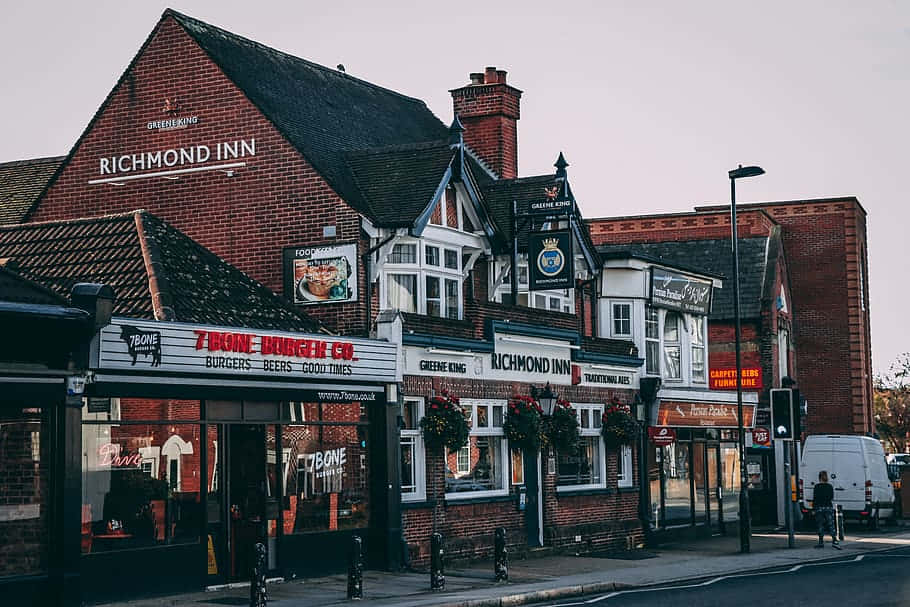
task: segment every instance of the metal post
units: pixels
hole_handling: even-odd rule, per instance
[[[788,548],[795,548],[795,539],[792,509],[791,486],[791,445],[788,441],[784,441],[785,448],[784,453],[784,487],[785,519],[788,535]]]
[[[265,575],[266,573],[266,548],[263,543],[257,542],[253,548],[253,565],[251,573],[250,594],[250,607],[265,607],[268,600]]]
[[[844,541],[844,534],[845,536],[844,527],[844,518],[842,506],[838,503],[836,510],[836,515],[837,517],[836,524],[839,541]]]
[[[431,563],[430,567],[431,587],[431,591],[443,591],[445,588],[445,578],[443,564],[443,557],[444,553],[443,544],[443,537],[439,532],[431,534]]]
[[[495,530],[494,545],[494,578],[496,582],[504,581],[508,581],[508,569],[506,541],[506,528],[500,527]]]
[[[348,561],[347,596],[348,599],[359,600],[363,598],[363,561],[362,540],[361,536],[353,535],[349,550]]]
[[[735,344],[737,405],[739,454],[741,480],[739,517],[740,515],[740,552],[745,553],[750,553],[751,533],[751,526],[748,490],[748,478],[745,466],[745,446],[743,416],[743,404],[741,374],[742,370],[741,353],[741,330],[739,269],[738,246],[737,221],[735,191],[735,180],[731,175],[731,234],[734,266],[733,270],[734,286]]]

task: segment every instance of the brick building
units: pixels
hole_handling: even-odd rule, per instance
[[[400,345],[401,446],[386,448],[393,459],[383,472],[400,494],[380,498],[389,520],[371,519],[370,530],[385,528],[384,536],[369,535],[368,542],[385,550],[371,562],[380,567],[396,567],[402,553],[416,566],[427,562],[429,529],[445,532],[453,557],[474,557],[491,552],[494,526],[505,526],[513,550],[541,544],[582,550],[626,548],[640,544],[638,454],[632,449],[608,450],[601,438],[601,415],[608,403],[634,404],[641,358],[631,341],[598,337],[595,332],[599,260],[571,193],[565,160],[560,156],[553,174],[517,177],[517,124],[521,91],[508,84],[506,72],[492,68],[470,75],[470,84],[452,90],[455,119],[448,128],[420,101],[278,51],[168,9],[25,216],[25,222],[39,224],[146,209],[236,267],[333,332],[349,336],[374,334]],[[511,449],[501,428],[507,399],[547,383],[577,411],[584,447],[577,453],[524,453]],[[564,212],[536,216],[530,228],[565,233],[567,249],[559,255],[576,263],[568,287],[529,291],[527,224],[513,229],[513,204],[520,213],[553,196],[571,203]],[[416,425],[429,398],[444,388],[459,394],[470,413],[473,426],[468,449],[450,456],[425,450]],[[156,310],[173,307],[180,294],[164,288],[154,293]],[[370,425],[387,421],[386,410],[367,405]],[[323,487],[316,495],[337,512],[336,492]],[[305,479],[294,488],[298,502],[311,493]],[[295,420],[312,419],[313,412],[291,408]],[[316,563],[286,573],[316,573]],[[321,565],[340,566],[328,557]]]

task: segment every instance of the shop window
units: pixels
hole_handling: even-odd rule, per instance
[[[611,307],[612,311],[612,337],[632,337],[632,307],[631,303],[623,302],[621,303],[613,303]]]
[[[605,487],[605,463],[603,442],[601,436],[600,422],[603,411],[603,405],[593,404],[572,404],[579,418],[581,439],[578,448],[573,452],[566,453],[562,452],[557,452],[557,490],[565,490],[571,488]]]
[[[664,377],[668,379],[681,379],[680,314],[673,312],[666,312],[664,319],[663,341],[664,361]]]
[[[705,348],[706,339],[705,330],[706,325],[704,316],[689,316],[691,324],[690,336],[691,350],[691,373],[692,381],[696,383],[706,383]]]
[[[338,404],[300,403],[301,414],[296,422],[282,427],[282,451],[285,462],[285,484],[287,499],[284,515],[284,530],[286,534],[314,533],[368,527],[370,514],[369,469],[366,410],[357,402]],[[415,485],[420,479],[412,458],[409,474]],[[411,446],[417,446],[416,437],[411,433]]]
[[[665,482],[664,503],[664,518],[668,524],[674,524],[687,523],[691,521],[690,466],[690,454],[691,443],[678,441],[668,446],[662,448],[661,457]]]
[[[460,497],[471,497],[508,493],[508,487],[510,458],[502,426],[505,401],[487,401],[462,399],[461,404],[470,415],[471,429],[468,445],[457,453],[446,453],[446,499],[456,499]]]
[[[82,549],[84,553],[90,553],[173,544],[198,542],[202,513],[200,506],[200,425],[168,422],[138,423],[123,419],[121,423],[86,422],[82,427],[83,470]],[[120,399],[123,412],[127,411],[148,399]]]
[[[645,343],[646,373],[649,375],[660,375],[660,344],[659,321],[659,313],[657,309],[647,305],[645,313]]]
[[[50,505],[48,501],[49,443],[50,437],[45,414],[42,408],[4,406],[0,411],[0,491],[0,534],[3,544],[3,556],[0,560],[0,577],[46,573],[48,568],[49,518]]]
[[[621,488],[633,486],[633,478],[632,447],[629,445],[622,445],[617,455],[617,486]]]
[[[405,398],[402,405],[402,427],[400,432],[401,450],[401,488],[403,501],[425,499],[425,494],[424,448],[418,420],[423,416],[424,400],[415,398]]]
[[[398,309],[404,312],[417,313],[417,276],[413,274],[388,274],[387,289],[387,307],[393,309]]]

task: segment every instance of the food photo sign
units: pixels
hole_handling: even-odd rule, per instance
[[[318,304],[357,301],[357,245],[352,243],[340,245],[292,247],[284,249],[285,284],[288,297],[297,305],[313,305]]]

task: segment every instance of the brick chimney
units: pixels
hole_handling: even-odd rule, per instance
[[[522,92],[506,83],[507,72],[488,66],[483,73],[470,73],[470,84],[450,91],[453,98],[454,112],[464,126],[464,141],[478,155],[502,178],[517,178],[517,121],[520,117],[520,99]]]

